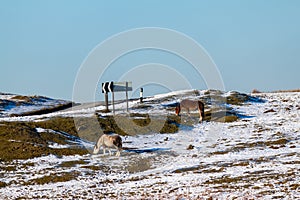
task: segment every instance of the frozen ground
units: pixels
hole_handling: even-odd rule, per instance
[[[1,118],[5,117],[10,118],[8,117],[19,116],[37,114],[45,113],[49,112],[63,108],[70,107],[73,103],[69,101],[53,99],[41,96],[24,96],[12,94],[2,93],[0,93],[0,116]]]
[[[265,103],[248,102],[241,105],[232,105],[233,108],[246,116],[253,116],[230,123],[214,122],[206,122],[192,126],[182,125],[178,133],[172,134],[154,134],[130,136],[123,137],[123,146],[128,147],[121,154],[121,158],[105,155],[78,155],[57,157],[52,155],[24,160],[18,160],[0,163],[0,181],[6,185],[0,188],[0,199],[59,199],[63,198],[72,199],[209,199],[300,199],[300,93],[269,93],[267,94],[255,94],[259,97],[265,99]],[[92,148],[92,144],[86,143],[87,148]],[[166,96],[157,96],[157,100]],[[61,147],[52,144],[55,149]],[[161,109],[157,109],[158,114]]]

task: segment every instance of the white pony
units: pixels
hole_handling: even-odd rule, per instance
[[[120,156],[120,153],[122,149],[122,140],[120,136],[116,134],[103,134],[98,140],[94,147],[93,154],[97,154],[100,150],[101,145],[103,149],[103,154],[107,153],[105,152],[106,148],[108,148],[110,155],[112,155],[111,152],[110,148],[116,148],[117,150],[116,156]]]

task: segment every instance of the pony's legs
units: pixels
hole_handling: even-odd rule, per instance
[[[97,154],[99,152],[100,148],[95,146],[93,152],[93,154]]]
[[[199,117],[200,115],[199,119],[199,123],[202,122],[203,119],[201,110],[199,108]]]
[[[122,149],[118,147],[115,148],[117,149],[116,156],[118,156],[119,157]]]
[[[190,116],[190,112],[189,108],[186,109],[188,116]]]
[[[104,156],[106,153],[106,149],[107,148],[103,147],[103,152]],[[109,155],[112,155],[111,150],[108,148]]]
[[[198,101],[198,105],[199,117],[199,122],[200,124],[203,120],[204,116],[204,104],[202,102]]]
[[[200,123],[204,120],[203,119],[201,116],[199,119],[199,123]]]

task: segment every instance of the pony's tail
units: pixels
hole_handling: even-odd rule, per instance
[[[204,103],[200,101],[198,101],[199,111],[200,109],[202,119],[204,119],[205,115],[204,108]]]
[[[179,116],[181,109],[180,103],[179,102],[175,108],[175,112],[177,116],[178,115]]]

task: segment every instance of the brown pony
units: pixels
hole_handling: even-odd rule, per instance
[[[204,103],[200,102],[202,101],[195,100],[183,99],[176,107],[175,112],[177,116],[179,116],[181,109],[185,109],[189,115],[189,111],[192,110],[196,110],[198,109],[200,117],[199,120],[199,122],[202,122],[204,117]]]

